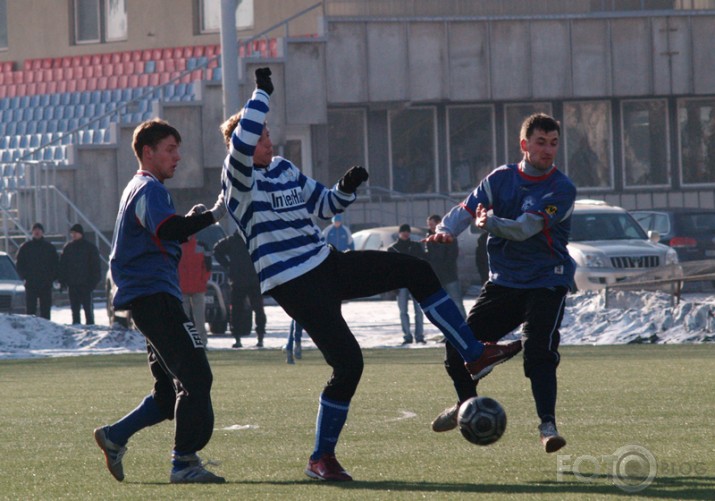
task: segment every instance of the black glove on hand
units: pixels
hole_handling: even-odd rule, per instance
[[[274,87],[271,78],[271,72],[270,68],[258,68],[255,72],[255,76],[256,88],[265,91],[269,95],[271,95],[274,89]]]
[[[348,194],[353,194],[362,183],[368,180],[369,175],[366,169],[361,166],[354,166],[349,169],[339,181],[338,186],[339,190]]]

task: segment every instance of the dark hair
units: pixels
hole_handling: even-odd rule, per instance
[[[181,143],[181,137],[177,129],[164,120],[156,118],[142,122],[136,127],[133,133],[133,141],[132,146],[137,159],[141,162],[142,151],[144,146],[148,146],[154,149],[158,143],[167,137],[172,136],[176,139],[177,143]]]
[[[434,214],[430,216],[429,215],[428,220],[435,221],[436,223],[440,223],[442,219],[440,215]]]
[[[520,140],[525,139],[529,139],[533,134],[534,130],[538,129],[548,133],[553,131],[557,131],[560,137],[561,132],[560,123],[552,117],[544,113],[535,113],[525,119],[522,124],[520,132]]]

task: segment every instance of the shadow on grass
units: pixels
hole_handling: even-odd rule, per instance
[[[589,476],[590,481],[566,480],[561,481],[515,484],[463,483],[418,482],[384,480],[380,481],[325,482],[308,479],[297,481],[227,481],[223,486],[238,485],[267,486],[306,486],[311,485],[338,488],[347,491],[386,492],[398,492],[512,495],[517,494],[542,496],[552,494],[562,498],[569,495],[614,495],[621,496],[630,494],[612,483],[612,479],[604,475]],[[712,500],[715,489],[715,477],[658,477],[646,488],[632,494],[655,499],[699,500]],[[174,485],[161,482],[124,482],[145,485]],[[637,484],[637,479],[632,481]]]

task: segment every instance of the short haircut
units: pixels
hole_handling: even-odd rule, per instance
[[[440,223],[442,219],[440,215],[434,214],[430,216],[429,215],[428,220],[435,221],[436,223]]]
[[[177,129],[172,126],[165,120],[156,118],[142,122],[136,127],[133,133],[133,140],[132,145],[135,155],[140,162],[144,145],[154,149],[160,141],[172,135],[180,145],[181,137]]]
[[[538,129],[548,133],[553,131],[557,131],[560,137],[561,133],[560,123],[552,117],[544,113],[535,113],[525,119],[522,124],[520,132],[520,140],[524,139],[528,139],[533,135],[534,131]]]
[[[235,114],[230,117],[219,126],[220,130],[223,136],[225,145],[228,147],[231,141],[231,137],[239,122],[242,117],[242,111]]]

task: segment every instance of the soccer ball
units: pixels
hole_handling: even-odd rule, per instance
[[[460,407],[458,413],[458,424],[461,432],[465,439],[475,444],[484,446],[496,442],[503,434],[505,430],[507,422],[506,414],[502,406],[494,399],[487,397],[474,397],[465,401]]]

